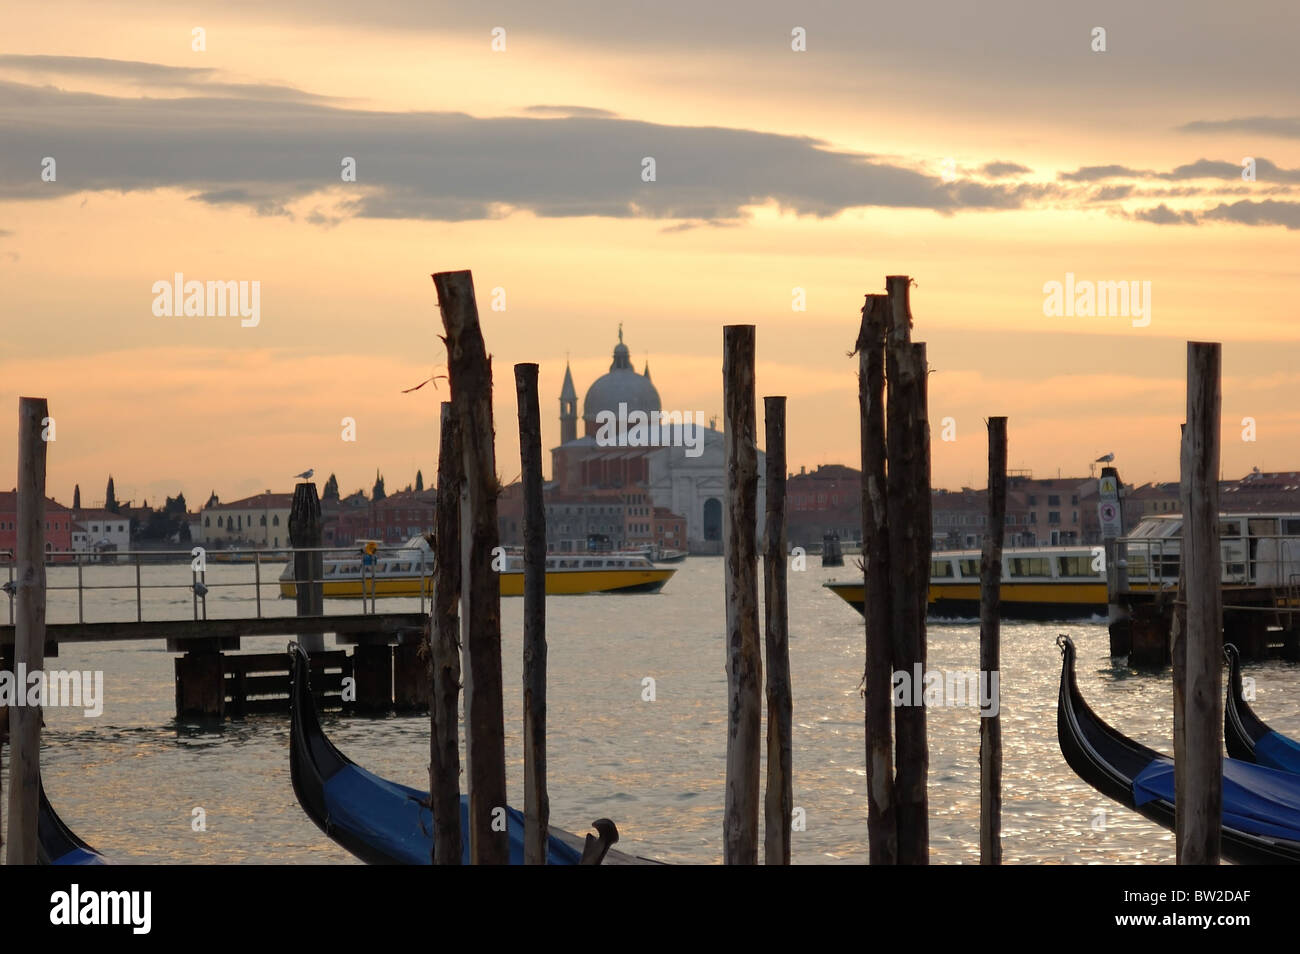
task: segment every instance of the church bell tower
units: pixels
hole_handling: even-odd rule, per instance
[[[560,399],[561,444],[569,443],[577,438],[577,404],[578,398],[569,367],[566,361],[566,369]]]

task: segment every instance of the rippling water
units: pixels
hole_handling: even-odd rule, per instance
[[[726,737],[726,694],[722,560],[692,557],[659,595],[552,597],[548,602],[549,682],[549,785],[552,823],[578,832],[602,814],[617,821],[626,849],[672,862],[715,863],[720,861]],[[354,859],[319,833],[297,805],[288,776],[287,716],[254,716],[213,731],[175,722],[172,654],[155,642],[63,645],[54,668],[105,670],[103,716],[88,720],[77,710],[48,710],[43,761],[47,792],[68,825],[103,852],[126,863],[351,863]],[[1173,836],[1094,792],[1065,765],[1056,742],[1055,709],[1060,660],[1053,637],[1069,631],[1078,647],[1082,692],[1104,718],[1150,747],[1172,750],[1169,675],[1140,674],[1111,664],[1103,624],[1004,624],[1001,679],[1004,744],[1004,855],[1007,863],[1169,863]],[[858,690],[863,663],[863,619],[820,583],[853,572],[813,567],[790,576],[794,718],[794,803],[806,812],[807,830],[793,834],[793,859],[798,864],[866,862],[863,703]],[[939,863],[978,862],[978,714],[975,708],[931,708],[929,716],[932,861]],[[325,717],[325,729],[345,753],[379,775],[426,789],[429,734],[428,717]],[[522,599],[502,602],[508,783],[513,803],[522,803],[521,684]],[[1246,667],[1258,685],[1257,711],[1276,729],[1300,738],[1300,666],[1274,661]],[[929,631],[930,668],[978,669],[978,626],[932,624]],[[134,569],[88,568],[86,578],[128,585],[86,602],[86,619],[135,619]],[[145,619],[190,612],[185,590],[147,592]],[[214,590],[209,616],[250,614],[253,590]],[[50,621],[76,620],[76,595],[65,592],[51,596]],[[208,581],[252,580],[251,567],[217,566]],[[145,581],[185,582],[184,568],[144,568]],[[284,648],[283,638],[244,639],[243,651],[266,652]],[[263,589],[264,612],[293,614],[268,583]],[[190,830],[195,807],[206,810],[207,831]],[[642,702],[642,679],[655,679],[656,702]],[[52,570],[51,584],[76,579],[71,570]],[[1107,811],[1104,831],[1090,825],[1098,808]],[[356,611],[356,604],[331,602],[326,611]],[[391,607],[418,610],[418,600],[398,600]]]

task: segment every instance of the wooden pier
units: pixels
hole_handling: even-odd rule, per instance
[[[235,654],[244,637],[284,636],[287,640],[333,633],[337,643],[353,645],[353,649],[313,653],[313,667],[320,659],[325,673],[312,681],[315,688],[324,688],[322,704],[360,712],[424,710],[428,705],[428,670],[418,651],[428,614],[407,612],[307,616],[46,624],[45,658],[57,657],[60,643],[165,640],[168,651],[179,653],[175,661],[176,707],[178,718],[212,718],[237,717],[249,713],[288,710],[289,660],[286,653]],[[11,669],[15,626],[0,624],[0,654]],[[343,696],[343,679],[352,678],[355,691]]]

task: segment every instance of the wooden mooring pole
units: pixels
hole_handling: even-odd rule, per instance
[[[858,332],[858,406],[862,422],[862,542],[863,598],[862,615],[866,617],[866,669],[862,687],[866,700],[867,766],[867,851],[871,864],[898,864],[898,829],[893,771],[893,658],[891,596],[889,588],[889,528],[885,471],[885,336],[889,327],[889,295],[869,295],[862,307],[862,327]]]
[[[295,548],[294,561],[297,616],[323,616],[323,554],[319,549],[322,545],[321,507],[315,483],[304,481],[295,485],[289,520],[290,545]],[[299,634],[298,643],[309,653],[324,651],[324,634]],[[296,548],[313,548],[307,553]]]
[[[766,458],[764,568],[767,730],[767,771],[764,810],[765,821],[764,858],[766,864],[790,864],[793,803],[792,761],[792,693],[790,667],[786,518],[786,397],[768,395],[764,398]]]
[[[45,398],[20,397],[17,500],[18,516],[17,525],[14,665],[30,674],[43,671],[46,609],[45,538],[44,530],[47,445],[41,434],[49,413]],[[42,715],[41,706],[19,705],[10,708],[10,780],[8,804],[8,827],[7,864],[37,864],[37,829],[40,776],[40,746]]]
[[[991,417],[988,422],[988,521],[981,554],[980,655],[981,685],[988,687],[988,699],[981,698],[980,741],[980,839],[981,865],[1000,865],[1002,861],[1001,820],[1002,739],[1000,725],[1000,598],[1002,551],[1004,541],[1007,482],[1007,417]]]
[[[728,726],[724,826],[724,864],[757,864],[761,741],[762,667],[759,634],[757,567],[757,463],[755,385],[755,328],[751,325],[724,326],[724,387],[726,484],[724,540],[728,694]]]
[[[912,343],[908,276],[887,276],[890,322],[886,349],[889,561],[894,667],[912,682],[924,677],[930,553],[930,491],[925,344]],[[895,713],[898,859],[901,864],[928,864],[928,749],[925,705],[922,701],[899,706]]]
[[[890,313],[888,295],[868,294],[862,312],[862,321],[856,348],[859,360],[859,392],[861,436],[864,603],[866,661],[864,679],[869,856],[870,864],[897,864],[898,856],[893,741],[891,605],[886,484],[885,345]]]
[[[517,388],[523,509],[524,571],[523,702],[525,813],[524,851],[526,864],[547,864],[549,804],[546,775],[546,699],[547,675],[546,609],[546,564],[547,548],[543,486],[541,435],[537,364],[516,364],[514,369]]]
[[[435,516],[434,582],[430,626],[431,706],[430,788],[434,830],[433,864],[460,865],[463,849],[461,826],[459,777],[460,773],[458,705],[461,675],[458,601],[461,592],[460,499],[463,482],[463,462],[458,420],[449,401],[441,404],[440,439]]]
[[[1186,612],[1184,684],[1183,755],[1186,766],[1182,776],[1185,788],[1174,793],[1179,835],[1177,858],[1179,864],[1218,864],[1220,859],[1222,796],[1222,604],[1219,532],[1220,392],[1221,344],[1189,341],[1187,356],[1187,418],[1181,449],[1182,562],[1186,572]]]
[[[451,397],[460,425],[469,515],[468,524],[462,528],[462,539],[469,544],[467,567],[462,574],[462,631],[466,634],[465,697],[470,808],[469,830],[471,859],[474,864],[507,864],[510,856],[506,820],[506,792],[499,580],[492,564],[499,539],[496,500],[499,488],[495,465],[491,362],[481,332],[471,273],[467,270],[433,274],[447,345]]]

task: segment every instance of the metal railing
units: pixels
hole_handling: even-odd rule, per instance
[[[432,608],[433,554],[399,545],[385,545],[368,555],[356,547],[274,548],[187,549],[104,551],[46,551],[46,607],[70,610],[70,601],[60,600],[61,594],[76,593],[76,623],[129,621],[87,619],[86,598],[133,591],[135,622],[145,622],[147,606],[169,592],[189,592],[193,620],[208,620],[208,597],[231,606],[252,603],[253,618],[283,617],[294,613],[265,612],[263,586],[276,585],[279,599],[292,600],[298,584],[321,583],[325,599],[360,599],[361,614],[375,614],[375,600],[419,597],[421,614]],[[6,597],[8,625],[14,625],[14,599],[17,590],[15,553],[11,550],[0,550],[0,588]],[[296,553],[321,553],[325,572],[320,578],[294,579],[292,567]],[[251,579],[209,578],[210,569],[251,567]],[[418,584],[418,593],[380,592],[380,583],[389,579]],[[359,583],[355,593],[346,585],[347,594],[330,596],[330,584]],[[375,572],[386,562],[407,566],[403,574]],[[175,579],[165,571],[188,569],[188,578]],[[265,579],[263,569],[271,566],[280,572]],[[147,579],[147,570],[164,570],[154,579]]]
[[[1223,585],[1246,587],[1277,587],[1295,590],[1300,579],[1300,537],[1279,535],[1220,537],[1221,581]],[[1129,589],[1165,591],[1177,589],[1181,561],[1180,552],[1181,537],[1122,537],[1117,540],[1117,555]]]

